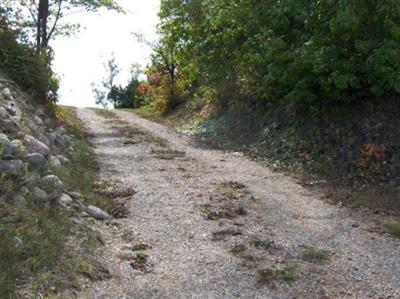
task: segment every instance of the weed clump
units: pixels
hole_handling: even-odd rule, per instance
[[[170,149],[152,149],[152,153],[156,158],[164,160],[172,160],[176,158],[180,158],[184,157],[186,153],[183,151],[178,151]]]
[[[390,225],[388,229],[390,234],[395,237],[400,238],[400,224],[393,224],[391,225]]]
[[[258,283],[271,283],[275,281],[279,281],[292,282],[296,280],[299,274],[296,266],[287,266],[286,267],[282,269],[266,268],[258,270]]]
[[[240,254],[246,251],[247,248],[246,245],[242,244],[238,244],[236,245],[231,249],[231,253],[236,254]]]
[[[274,242],[269,240],[263,240],[259,239],[255,238],[257,239],[250,240],[249,244],[255,247],[256,248],[261,249],[265,249],[263,250],[269,249],[273,247],[274,247]]]
[[[223,240],[226,236],[237,236],[242,235],[242,232],[240,230],[230,229],[225,229],[223,230],[217,231],[212,233],[213,238],[211,238],[215,241]]]
[[[248,211],[247,213],[247,210],[241,205],[236,208],[235,209],[235,213],[238,215],[243,216],[247,215]]]
[[[208,205],[204,205],[201,207],[201,211],[204,216],[205,219],[214,221],[222,218],[229,219],[235,218],[237,215],[235,211],[232,208],[228,207],[224,207],[217,209],[213,209]]]
[[[307,248],[303,250],[302,255],[303,259],[309,261],[325,261],[329,260],[331,255],[329,251],[320,249],[312,248]]]
[[[59,273],[64,272],[67,277],[72,281],[73,272],[67,266],[63,265],[63,260],[67,259],[65,253],[67,249],[66,241],[72,225],[68,218],[56,207],[50,204],[38,205],[30,201],[25,205],[15,206],[2,202],[0,205],[0,265],[10,265],[7,267],[2,267],[0,274],[0,298],[9,298],[16,290],[18,285],[27,283],[29,276],[33,275],[38,279],[31,283],[40,289],[42,285],[39,280],[49,270],[54,273]],[[58,286],[63,281],[54,276],[53,283]]]
[[[242,183],[235,181],[226,181],[221,183],[221,186],[224,187],[230,188],[236,190],[241,190],[246,189],[246,185]]]
[[[94,110],[96,114],[104,118],[112,120],[117,119],[117,117],[115,113],[109,110],[103,109],[93,109],[93,112]]]
[[[130,262],[130,265],[133,269],[138,270],[142,272],[146,272],[148,257],[149,256],[148,253],[144,252],[138,252],[136,255],[136,256],[133,261]]]

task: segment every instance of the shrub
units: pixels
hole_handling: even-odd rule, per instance
[[[51,68],[52,54],[42,55],[37,55],[35,49],[28,44],[18,41],[18,37],[17,33],[7,28],[4,23],[0,23],[0,70],[4,71],[8,76],[41,103],[46,104],[56,100],[56,95],[58,88],[58,79],[52,71]]]
[[[370,99],[377,100],[381,97],[400,93],[400,40],[400,2],[393,0],[325,1],[303,0],[237,1],[214,0],[201,2],[164,0],[161,6],[161,19],[160,30],[163,38],[179,35],[177,46],[178,71],[186,73],[180,78],[186,78],[195,84],[214,89],[218,96],[221,107],[239,101],[254,111],[266,111],[272,101],[286,106],[293,105],[302,106],[315,111],[327,107],[329,103],[346,103]]]

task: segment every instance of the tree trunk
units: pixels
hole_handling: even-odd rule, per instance
[[[43,51],[46,51],[48,46],[47,31],[48,24],[49,10],[49,0],[40,0],[39,3],[38,9],[37,36],[36,38],[37,42],[37,50],[39,54]]]
[[[175,74],[175,66],[173,65],[169,67],[168,66],[169,72],[171,83],[171,96],[174,97],[175,95],[175,86],[176,82],[174,81],[176,81]]]

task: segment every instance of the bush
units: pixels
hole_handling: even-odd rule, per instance
[[[161,65],[153,62],[146,70],[147,81],[148,80],[147,84],[143,84],[139,85],[139,91],[143,96],[143,102],[148,105],[150,104],[154,110],[163,114],[167,114],[173,110],[178,106],[184,101],[184,97],[182,93],[182,89],[180,85],[181,80],[178,77],[177,80],[172,82],[169,76],[165,71]]]
[[[140,82],[137,78],[132,78],[129,82],[126,87],[117,86],[113,86],[108,94],[107,99],[113,103],[115,108],[138,108],[142,105],[143,99],[142,95],[140,94],[138,90]]]
[[[0,70],[4,71],[10,79],[14,80],[23,89],[32,95],[40,103],[45,104],[55,101],[58,88],[58,80],[50,68],[52,59],[51,54],[38,56],[34,48],[27,44],[17,41],[18,38],[16,33],[8,29],[5,25],[0,22]]]
[[[268,87],[276,99],[286,99],[292,102],[310,105],[317,103],[323,105],[330,101],[336,102],[364,100],[400,92],[400,61],[395,58],[400,56],[400,5],[398,1],[371,1],[367,0],[353,1],[297,1],[288,0],[275,3],[269,11],[264,28],[269,28],[269,33],[265,35],[265,40],[253,48],[257,51],[262,47],[266,48],[267,55],[261,56],[256,52],[251,52],[252,55],[260,56],[255,67],[257,76],[246,75]],[[244,49],[252,49],[255,44],[251,38],[244,44]],[[258,93],[266,92],[261,86]]]
[[[184,76],[199,85],[215,88],[222,106],[226,106],[225,102],[239,99],[255,111],[266,111],[272,101],[286,106],[295,104],[318,110],[331,103],[351,103],[372,99],[376,101],[381,97],[400,93],[400,10],[400,2],[393,0],[325,1],[303,0],[237,1],[216,0],[203,2],[164,0],[161,6],[161,19],[160,30],[163,38],[179,35],[179,41],[176,47],[179,70],[185,72]],[[228,93],[220,94],[224,86],[229,86]]]

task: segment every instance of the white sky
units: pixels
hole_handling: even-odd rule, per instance
[[[118,83],[125,84],[130,76],[130,67],[132,63],[138,63],[144,66],[148,63],[150,49],[138,43],[131,32],[143,33],[148,40],[154,40],[156,36],[156,27],[158,20],[159,0],[119,0],[118,3],[128,11],[126,15],[105,11],[97,13],[82,13],[67,17],[69,22],[74,22],[78,21],[81,25],[81,30],[75,37],[59,37],[52,41],[52,46],[55,52],[54,68],[61,78],[61,84],[59,92],[61,104],[82,107],[88,107],[95,106],[95,101],[92,91],[91,82],[99,83],[105,74],[103,63],[107,61],[113,53],[122,71],[117,78]]]

